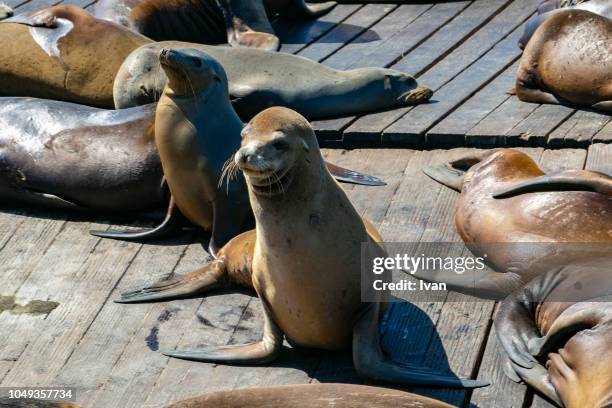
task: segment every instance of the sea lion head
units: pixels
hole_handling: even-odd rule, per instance
[[[159,53],[159,61],[168,79],[164,93],[173,96],[194,96],[205,90],[209,89],[216,84],[221,85],[227,91],[227,78],[224,70],[220,63],[208,54],[202,51],[194,49],[175,49],[163,48]]]
[[[304,183],[296,183],[296,179],[308,179],[308,174],[324,165],[313,129],[305,118],[296,112],[282,107],[274,107],[265,110],[254,117],[241,133],[242,137],[241,147],[234,157],[235,163],[243,173],[251,191],[255,194],[261,196],[272,196],[287,192],[298,184],[304,189]],[[301,177],[295,177],[299,173]]]
[[[159,99],[167,81],[167,76],[160,64],[159,56],[160,52],[160,47],[155,44],[149,44],[140,47],[133,51],[129,55],[124,61],[118,71],[115,78],[113,88],[113,98],[116,109],[123,109],[142,105],[155,102]]]

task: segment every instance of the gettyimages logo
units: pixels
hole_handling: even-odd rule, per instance
[[[405,254],[398,254],[394,257],[377,257],[373,258],[373,266],[372,270],[374,274],[382,274],[386,270],[398,269],[414,275],[419,271],[436,271],[441,270],[448,271],[452,271],[458,274],[462,274],[470,270],[483,270],[487,267],[484,262],[487,256],[487,253],[480,257],[439,257],[441,256],[433,257],[422,254],[416,257]]]

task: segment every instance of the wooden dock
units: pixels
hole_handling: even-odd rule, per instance
[[[202,246],[203,236],[187,233],[172,241],[144,245],[96,238],[88,230],[144,224],[142,220],[125,220],[7,209],[0,211],[0,387],[66,386],[76,388],[78,402],[88,407],[162,407],[167,403],[213,391],[255,386],[317,382],[359,382],[349,354],[285,348],[278,362],[262,367],[240,367],[190,362],[165,358],[158,350],[244,342],[258,339],[261,334],[260,302],[248,291],[225,290],[203,298],[140,305],[120,305],[113,302],[125,290],[174,273],[185,273],[200,266],[207,255]],[[290,27],[277,23],[286,50],[341,69],[383,65],[418,75],[420,83],[436,90],[431,104],[315,123],[325,149],[324,154],[331,162],[375,175],[388,181],[387,187],[343,186],[359,212],[378,226],[386,242],[461,242],[454,226],[454,204],[458,194],[428,179],[421,170],[424,166],[454,159],[479,146],[520,146],[546,170],[581,168],[612,173],[612,117],[560,106],[525,104],[505,93],[512,85],[520,51],[516,44],[523,22],[535,12],[536,0],[479,0],[429,4],[341,5],[317,22]],[[548,407],[552,406],[524,386],[510,382],[502,373],[492,326],[496,303],[471,299],[451,292],[444,302],[392,305],[383,342],[396,359],[452,372],[459,376],[490,380],[492,386],[474,391],[418,388],[404,388],[463,407]],[[18,12],[59,3],[55,0],[7,0]],[[92,0],[73,0],[63,2],[91,8]]]

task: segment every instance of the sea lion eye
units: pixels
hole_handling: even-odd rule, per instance
[[[289,149],[289,143],[284,140],[278,140],[274,142],[273,141],[272,145],[275,149],[281,151],[285,151]]]

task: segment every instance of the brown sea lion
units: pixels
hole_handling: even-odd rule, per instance
[[[166,408],[242,408],[246,407],[255,408],[286,408],[290,407],[311,408],[442,408],[452,408],[448,404],[415,394],[389,389],[360,385],[327,383],[325,384],[304,384],[242,389],[227,391],[217,392],[171,404]]]
[[[501,305],[495,320],[496,332],[503,349],[502,354],[505,360],[505,371],[515,381],[522,380],[562,407],[571,408],[603,408],[612,406],[612,292],[612,252],[607,258],[567,265],[550,271],[528,283],[525,287],[510,295]]]
[[[452,273],[441,275],[416,274],[420,279],[443,281],[456,290],[469,292],[480,296],[501,299],[521,287],[534,277],[566,262],[602,256],[611,251],[612,237],[612,177],[600,173],[580,170],[565,171],[546,175],[528,155],[513,149],[499,149],[468,156],[449,163],[424,169],[425,173],[436,181],[461,192],[456,207],[456,225],[458,233],[472,252],[478,256],[487,255],[486,262],[495,272],[484,270],[480,273],[460,275]],[[603,245],[588,245],[596,242]]]
[[[112,23],[95,19],[84,10],[74,6],[57,6],[30,13],[16,16],[0,22],[0,41],[3,45],[0,57],[0,94],[6,96],[27,96],[68,101],[98,107],[113,108],[112,92],[113,82],[119,67],[132,50],[152,41],[138,34],[122,29]]]
[[[612,18],[612,3],[608,0],[546,0],[541,2],[538,8],[538,15],[530,19],[525,27],[524,33],[519,40],[519,48],[524,49],[529,40],[537,29],[542,23],[546,19],[554,14],[567,8],[585,10],[608,18]]]
[[[612,20],[587,11],[570,9],[558,12],[543,21],[527,44],[522,56],[518,70],[515,91],[519,99],[526,102],[557,104],[569,104],[589,107],[598,110],[612,112],[612,46]]]
[[[233,46],[243,46],[276,51],[281,45],[267,17],[278,14],[295,19],[313,19],[330,11],[337,4],[332,1],[323,3],[309,4],[301,0],[116,0],[101,0],[96,6],[95,15],[99,18],[119,23],[157,41],[174,40],[205,44],[220,44],[227,43]]]
[[[6,20],[0,23],[0,41],[6,45],[0,56],[0,96],[27,96],[56,99],[113,109],[113,82],[118,109],[155,102],[164,89],[166,77],[159,63],[159,52],[163,47],[198,48],[213,55],[224,67],[230,79],[230,94],[241,117],[246,120],[274,103],[289,106],[312,118],[354,113],[422,102],[431,97],[431,90],[417,86],[414,78],[394,70],[373,68],[343,72],[329,69],[320,64],[297,56],[252,49],[206,46],[189,43],[166,43],[136,50],[139,46],[153,42],[119,25],[93,18],[83,10],[72,6],[58,6]],[[122,65],[126,57],[130,61]]]
[[[285,106],[297,111],[309,119],[330,117],[426,102],[433,95],[430,89],[419,86],[414,78],[398,71],[381,68],[364,68],[346,71],[339,71],[299,56],[245,48],[218,47],[170,41],[146,45],[136,50],[125,60],[116,77],[114,87],[115,105],[118,109],[153,102],[163,89],[166,79],[159,63],[159,50],[164,47],[177,49],[194,48],[210,54],[222,64],[229,78],[230,94],[234,107],[242,118],[251,118],[260,111],[271,106]]]
[[[482,382],[446,377],[424,367],[408,366],[393,362],[381,350],[379,334],[379,321],[383,313],[387,294],[383,292],[372,293],[379,301],[368,303],[362,302],[361,264],[368,265],[375,256],[385,256],[382,239],[374,227],[361,218],[343,191],[331,177],[322,159],[314,132],[305,118],[288,108],[269,108],[258,115],[243,129],[241,147],[234,156],[234,163],[245,175],[251,205],[256,219],[255,242],[250,244],[248,235],[241,237],[244,256],[253,251],[252,263],[242,262],[242,266],[250,266],[253,285],[264,306],[264,334],[262,340],[253,344],[212,347],[194,351],[171,351],[163,353],[172,357],[200,361],[245,364],[259,364],[272,361],[278,356],[285,336],[293,345],[333,350],[353,347],[353,359],[357,372],[364,377],[390,382],[457,387],[476,387],[486,385]],[[366,245],[362,260],[362,244]],[[219,263],[219,269],[229,266]],[[204,273],[210,277],[210,269]]]
[[[214,255],[220,247],[251,225],[252,217],[246,187],[242,180],[228,181],[226,185],[219,184],[227,161],[240,145],[240,135],[243,124],[231,105],[228,92],[228,81],[223,67],[212,57],[198,50],[193,49],[175,50],[163,49],[160,54],[161,64],[169,80],[155,111],[155,144],[159,153],[166,182],[172,195],[165,220],[156,229],[131,232],[105,231],[92,231],[95,236],[124,239],[141,239],[158,237],[176,229],[183,216],[193,224],[211,233],[209,252]],[[379,184],[379,180],[333,166],[333,170],[352,182]]]

